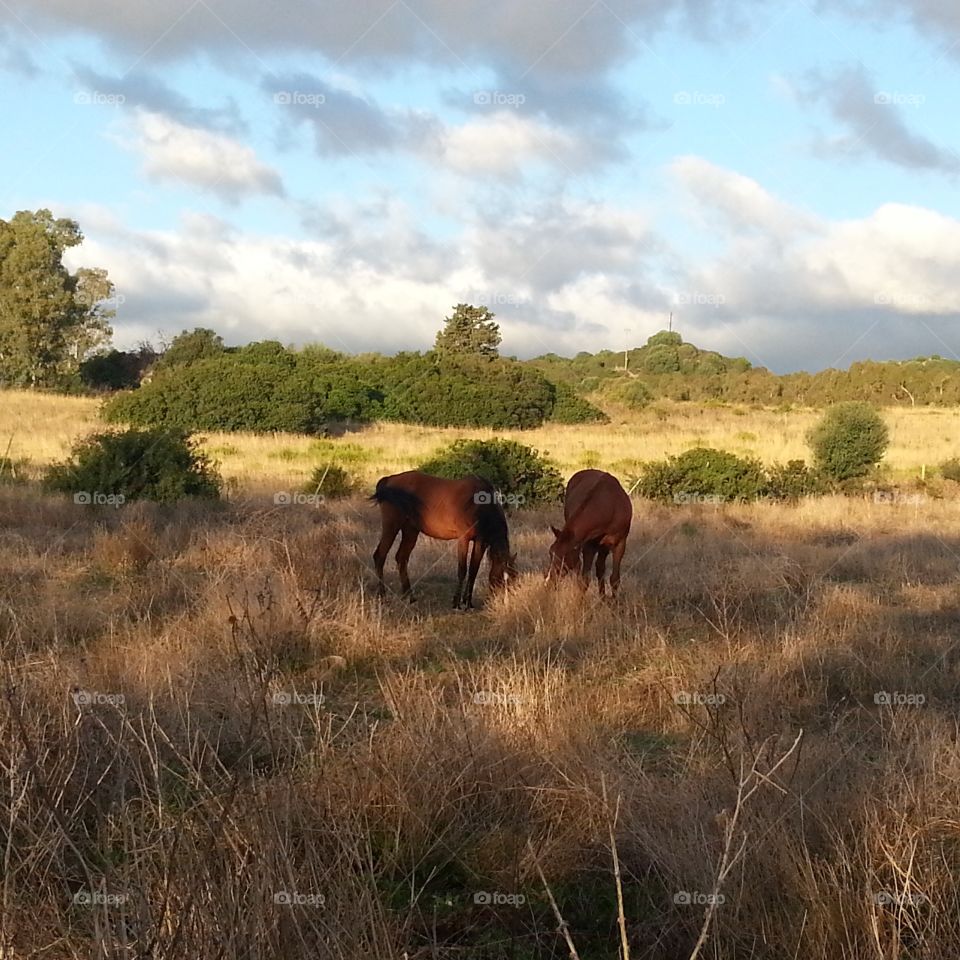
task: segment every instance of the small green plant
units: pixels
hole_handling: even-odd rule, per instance
[[[741,501],[754,500],[767,494],[769,484],[764,469],[758,461],[739,457],[729,452],[698,446],[677,456],[646,464],[642,470],[637,490],[641,495],[665,502],[684,503]]]
[[[960,458],[953,457],[947,460],[942,463],[939,468],[940,473],[943,478],[951,481],[960,482]]]
[[[221,482],[215,467],[186,432],[174,429],[130,429],[123,431],[99,433],[81,441],[72,449],[70,459],[47,469],[44,482],[53,491],[73,494],[77,503],[108,502],[114,504],[135,500],[173,502],[186,498],[217,499],[220,494]]]
[[[451,478],[460,478],[470,475],[480,476],[491,482],[497,489],[510,498],[507,502],[530,505],[557,501],[563,493],[563,477],[552,463],[530,447],[511,440],[497,439],[486,441],[461,439],[436,454],[420,466],[421,470],[432,475]]]
[[[333,464],[316,466],[303,490],[311,494],[318,493],[329,499],[337,499],[347,497],[356,491],[357,486],[354,480],[345,469]]]
[[[887,448],[889,437],[887,426],[878,412],[868,404],[860,402],[845,402],[829,408],[807,437],[813,453],[816,468],[830,480],[841,482],[861,478],[880,462]]]

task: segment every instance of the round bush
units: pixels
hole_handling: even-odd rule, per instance
[[[490,481],[504,496],[505,504],[528,505],[558,501],[563,494],[563,477],[553,464],[532,448],[512,440],[496,439],[488,441],[470,440],[458,440],[422,464],[419,469],[429,474],[455,479],[475,474]]]
[[[109,498],[116,504],[134,500],[151,500],[159,502],[173,502],[186,498],[218,498],[220,494],[220,478],[212,464],[185,432],[174,429],[130,429],[125,431],[96,434],[75,445],[67,462],[50,467],[44,479],[47,486],[54,491],[73,494],[78,503],[95,504]]]
[[[611,398],[634,410],[640,410],[645,408],[651,403],[653,396],[649,389],[642,381],[630,379],[612,384]]]
[[[741,501],[753,500],[767,494],[769,486],[763,467],[758,461],[739,457],[725,451],[699,447],[672,457],[644,465],[637,489],[641,495],[665,502],[683,503]]]
[[[813,452],[815,467],[831,480],[840,482],[865,476],[871,468],[880,462],[886,450],[889,438],[888,430],[880,414],[868,404],[860,402],[847,402],[830,407],[819,422],[809,433],[807,438]]]
[[[356,485],[353,479],[345,469],[334,464],[324,464],[316,467],[304,487],[305,492],[312,494],[318,493],[329,499],[336,499],[348,497],[356,491]]]

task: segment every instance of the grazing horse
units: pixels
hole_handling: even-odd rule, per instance
[[[546,579],[579,569],[584,588],[588,587],[590,568],[596,557],[596,572],[600,595],[605,596],[604,578],[607,557],[612,551],[612,569],[610,579],[612,593],[616,595],[620,581],[620,568],[632,519],[632,505],[629,497],[617,479],[604,471],[590,469],[577,472],[567,484],[564,501],[565,524],[562,530],[551,527],[556,539],[550,548],[550,567]]]
[[[489,548],[491,557],[489,580],[491,594],[497,591],[515,574],[515,555],[510,554],[507,522],[493,485],[475,475],[456,480],[434,477],[417,470],[380,478],[370,501],[380,504],[382,535],[373,557],[379,583],[379,596],[385,596],[384,563],[399,531],[401,540],[396,556],[403,595],[413,600],[407,567],[409,558],[421,533],[433,539],[458,541],[458,585],[453,607],[471,607],[474,585],[485,553]],[[473,546],[469,564],[469,577],[467,556],[472,542]]]

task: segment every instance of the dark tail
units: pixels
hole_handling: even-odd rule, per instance
[[[390,485],[388,477],[383,477],[378,481],[374,494],[368,498],[369,502],[381,504],[386,503],[394,507],[406,518],[414,522],[419,526],[422,505],[419,497],[409,491]]]
[[[497,503],[487,503],[479,506],[476,513],[475,529],[478,537],[484,540],[494,554],[509,554],[509,535],[507,521],[502,507]],[[487,492],[493,494],[494,488],[490,485]]]

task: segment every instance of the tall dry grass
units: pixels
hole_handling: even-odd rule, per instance
[[[0,491],[0,856],[0,950],[3,956],[71,958],[529,958],[570,956],[618,958],[623,935],[632,958],[690,958],[954,958],[960,954],[957,582],[960,553],[955,502],[891,503],[828,499],[797,506],[658,507],[638,502],[620,600],[605,604],[568,582],[555,589],[541,580],[550,511],[524,511],[511,519],[525,574],[514,590],[473,614],[450,610],[455,562],[449,543],[421,542],[412,560],[418,603],[374,599],[369,557],[376,539],[377,513],[359,499],[313,510],[251,496],[220,506],[86,508],[37,495],[29,487]]]
[[[601,467],[625,477],[635,471],[639,462],[676,454],[697,445],[714,446],[770,463],[811,457],[804,437],[821,414],[814,410],[777,411],[770,409],[659,403],[640,413],[614,409],[611,424],[571,426],[551,424],[529,431],[437,428],[377,423],[330,440],[288,434],[264,435],[207,432],[203,435],[204,447],[218,463],[233,488],[276,492],[303,486],[317,465],[335,461],[365,483],[418,465],[442,446],[459,438],[505,436],[533,446],[553,458],[567,475],[585,467]],[[30,460],[35,472],[53,461],[65,458],[73,441],[103,426],[98,418],[99,400],[4,390],[0,394],[0,457],[9,445],[11,458]],[[890,408],[883,411],[892,435],[885,463],[896,477],[914,476],[960,453],[960,409]]]

